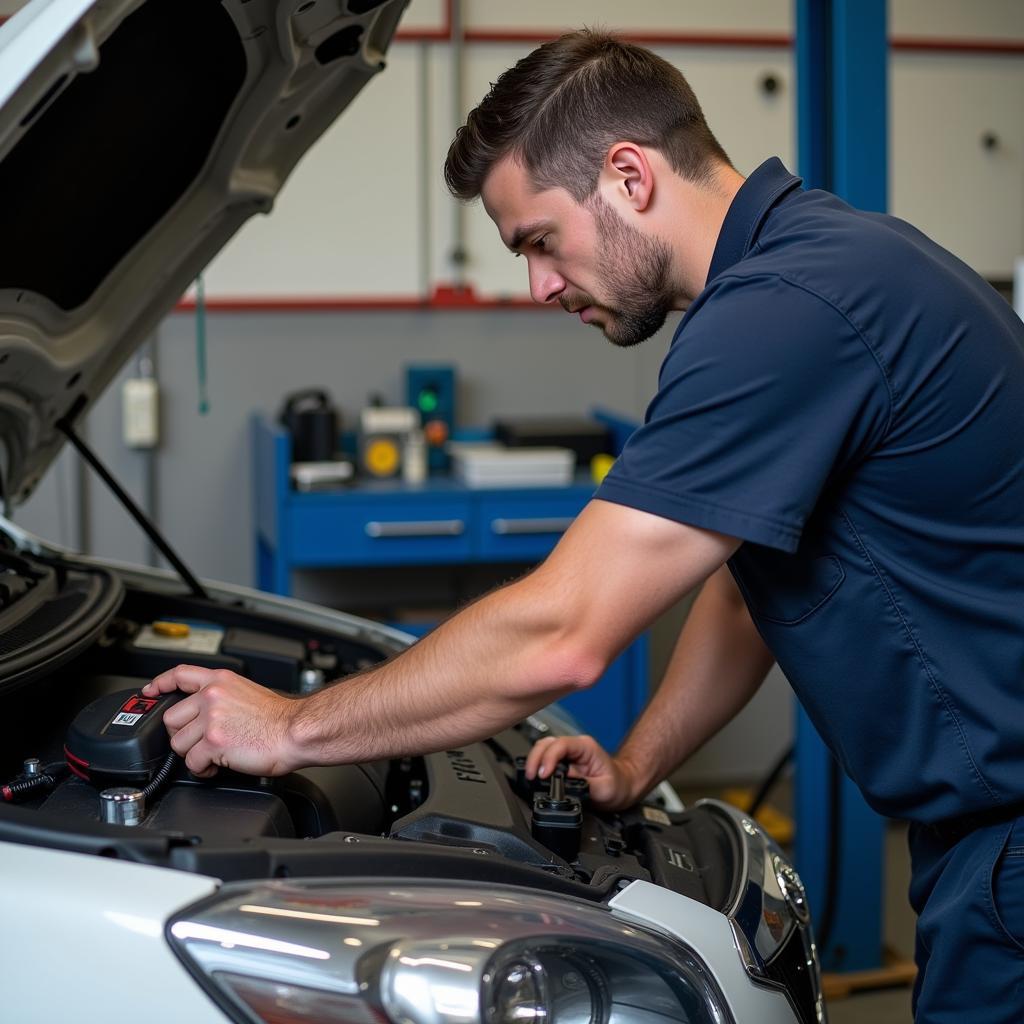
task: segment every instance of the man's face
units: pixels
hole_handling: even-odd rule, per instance
[[[670,282],[670,247],[627,223],[598,193],[580,205],[562,188],[533,192],[527,172],[516,162],[505,157],[488,174],[482,190],[483,203],[508,248],[527,259],[531,294],[536,302],[559,302],[566,311],[578,314],[582,322],[599,326],[611,343],[621,347],[633,346],[651,336],[662,326],[674,303]]]

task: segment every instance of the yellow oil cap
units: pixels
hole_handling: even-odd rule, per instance
[[[183,638],[190,636],[190,627],[185,623],[181,622],[160,620],[153,623],[152,628],[157,635],[170,638]]]

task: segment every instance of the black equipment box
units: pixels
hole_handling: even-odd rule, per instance
[[[594,456],[603,453],[612,454],[612,435],[608,427],[595,421],[580,417],[525,417],[520,418],[496,420],[494,426],[496,439],[509,447],[562,447],[575,451],[577,466],[586,467]]]

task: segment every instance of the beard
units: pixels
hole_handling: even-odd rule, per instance
[[[649,338],[661,328],[673,306],[673,293],[669,283],[671,256],[669,246],[661,240],[652,238],[627,223],[598,193],[586,203],[594,216],[598,237],[597,258],[604,271],[604,285],[607,301],[601,303],[585,292],[559,296],[559,302],[568,311],[591,305],[599,312],[595,319],[610,342],[617,347],[632,347]]]

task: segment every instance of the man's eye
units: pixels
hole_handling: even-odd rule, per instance
[[[548,234],[546,234],[528,243],[530,248],[543,252],[548,252],[550,251],[547,245]],[[512,254],[517,258],[523,255],[522,251],[516,251]]]

